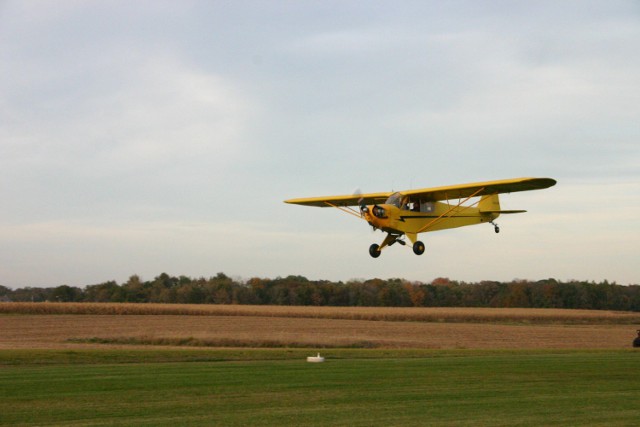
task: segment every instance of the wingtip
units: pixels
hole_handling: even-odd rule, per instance
[[[552,178],[541,178],[542,182],[543,180],[547,186],[545,187],[547,188],[551,187],[557,184],[557,180],[556,180]]]

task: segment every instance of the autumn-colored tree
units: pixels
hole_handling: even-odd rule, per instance
[[[207,304],[260,304],[358,306],[426,306],[526,307],[547,308],[573,308],[640,311],[640,285],[623,286],[605,281],[599,283],[574,281],[566,282],[550,279],[533,282],[525,280],[514,280],[510,282],[484,281],[473,283],[458,282],[441,276],[430,283],[412,282],[397,278],[387,279],[352,280],[345,283],[323,280],[313,281],[301,276],[278,277],[274,279],[252,278],[243,282],[219,273],[214,277],[193,279],[187,276],[176,277],[163,273],[148,282],[137,275],[133,275],[121,285],[113,281],[79,287],[64,285],[51,288],[28,287],[15,289],[0,287],[0,301],[54,301],[67,302],[76,301],[99,302],[145,302]]]

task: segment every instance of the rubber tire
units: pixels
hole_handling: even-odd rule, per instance
[[[381,254],[381,252],[379,248],[379,245],[374,243],[369,248],[369,254],[374,258],[378,258]]]
[[[413,250],[416,255],[421,255],[423,254],[425,250],[425,246],[423,242],[419,241],[416,241],[413,246]]]
[[[497,226],[495,226],[494,230],[496,234],[500,232],[500,228]]]

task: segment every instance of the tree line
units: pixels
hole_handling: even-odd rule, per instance
[[[623,286],[615,283],[576,281],[563,282],[551,279],[537,281],[517,280],[509,282],[485,281],[470,283],[441,278],[425,283],[396,278],[342,281],[310,280],[302,276],[278,277],[274,279],[254,278],[247,280],[233,279],[222,273],[209,278],[176,277],[163,273],[151,280],[145,281],[135,274],[122,284],[112,281],[81,287],[64,285],[50,288],[28,287],[13,290],[0,285],[0,301],[31,302],[103,302],[212,304],[301,305],[340,306],[457,307],[501,307],[586,309],[640,311],[640,285]]]

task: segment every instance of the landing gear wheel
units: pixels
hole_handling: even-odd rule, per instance
[[[495,233],[499,233],[500,231],[499,225],[498,227],[497,224],[494,228]]]
[[[424,253],[425,249],[425,247],[424,243],[420,241],[416,241],[413,245],[413,250],[416,255],[420,255]]]
[[[369,255],[370,253],[371,257],[376,258],[380,256],[381,255],[381,251],[380,250],[379,245],[374,243],[369,248]]]

